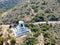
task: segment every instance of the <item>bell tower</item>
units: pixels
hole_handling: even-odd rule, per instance
[[[25,29],[25,26],[23,21],[19,21],[19,25],[20,29]]]

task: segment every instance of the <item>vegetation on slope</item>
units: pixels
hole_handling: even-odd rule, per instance
[[[54,35],[49,32],[53,30],[49,30],[53,28],[49,26],[50,25],[44,24],[35,25],[31,24],[25,24],[26,26],[30,28],[33,33],[33,37],[37,37],[36,38],[42,33],[43,33],[44,39],[44,45],[55,45],[56,43],[56,39]],[[27,41],[29,41],[28,38]],[[30,44],[34,45],[33,44],[33,43]],[[25,44],[27,45],[27,43]],[[26,41],[26,40],[25,39],[25,41]],[[35,45],[37,44],[35,44],[34,42]]]

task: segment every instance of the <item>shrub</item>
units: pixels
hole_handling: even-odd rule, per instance
[[[45,13],[51,13],[51,8],[50,10],[49,8],[45,10]]]
[[[60,0],[56,0],[58,1],[59,4],[60,2]]]
[[[35,22],[44,21],[44,14],[40,14],[36,16],[31,20]]]
[[[21,18],[24,18],[26,16],[21,15]]]
[[[43,45],[50,45],[50,42],[47,42]]]
[[[34,26],[35,25],[31,23],[31,24],[28,25],[33,28]]]
[[[33,16],[34,16],[34,14],[30,15]]]
[[[28,6],[27,3],[20,8],[26,8]]]
[[[48,25],[43,25],[41,29],[44,31],[45,31],[49,30],[50,26]]]
[[[58,18],[55,16],[53,14],[49,20],[50,21],[58,21]]]
[[[25,26],[28,27],[29,27],[29,24],[25,23]]]
[[[38,37],[40,35],[40,31],[39,28],[33,27],[31,28],[30,28],[33,33],[33,35],[34,37]]]
[[[32,0],[31,4],[35,4],[34,0],[33,2]]]
[[[26,38],[24,42],[24,45],[36,45],[37,41],[37,39],[35,38]]]
[[[45,1],[43,1],[42,5],[47,5],[47,2]]]
[[[56,41],[57,40],[53,37],[50,38],[51,45],[55,45]]]
[[[29,12],[25,12],[25,14],[30,15],[30,13]]]
[[[32,28],[31,29],[32,32],[37,32],[38,30],[38,28],[34,27]]]
[[[16,41],[13,37],[10,41],[11,45],[15,45]]]
[[[0,10],[0,14],[4,13],[2,12],[4,11]]]
[[[3,45],[4,39],[3,37],[0,37],[0,45]]]
[[[51,35],[47,32],[44,32],[44,36],[45,38],[49,38],[50,36]]]
[[[42,6],[41,9],[44,10],[46,8]]]
[[[45,45],[55,45],[56,41],[55,37],[47,32],[46,33],[45,31],[44,36],[46,40],[45,41]]]
[[[14,23],[18,23],[19,21],[16,17],[14,20]]]
[[[2,31],[2,27],[0,27],[0,31]]]
[[[34,11],[34,12],[38,12],[38,7],[40,6],[33,5],[32,8]]]

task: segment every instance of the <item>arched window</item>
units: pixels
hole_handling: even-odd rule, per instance
[[[21,27],[23,27],[23,24],[21,24]]]

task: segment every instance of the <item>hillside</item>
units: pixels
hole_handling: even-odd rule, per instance
[[[35,17],[35,15],[40,15],[40,13],[44,14],[44,20],[48,19],[48,20],[52,21],[53,18],[57,18],[53,20],[55,21],[56,20],[60,20],[60,4],[59,0],[48,0],[50,1],[46,0],[45,1],[43,0],[27,0],[29,1],[26,0],[25,2],[22,0],[22,3],[18,3],[19,4],[15,5],[15,7],[10,9],[13,9],[11,11],[7,11],[7,12],[6,16],[2,17],[0,20],[3,20],[0,22],[6,22],[4,23],[8,22],[6,23],[11,23],[15,20],[22,20],[30,22],[33,17]],[[13,0],[11,3],[11,4],[7,4],[10,5],[12,4],[13,6],[15,4],[17,3],[18,1],[15,3],[14,1],[14,4],[13,4]],[[7,6],[8,7],[10,8],[11,7]],[[5,6],[5,8],[6,8],[6,7]],[[27,18],[28,18],[28,19],[27,20]],[[51,18],[51,19],[50,20],[50,18]],[[10,0],[10,1],[11,1],[11,0]]]
[[[0,0],[0,10],[3,11],[3,12],[8,10],[12,8],[18,4],[18,3],[22,3],[22,1],[25,2],[25,0]]]
[[[25,45],[37,45],[35,44],[40,45],[42,43],[45,45],[60,45],[60,0],[1,0],[0,3],[0,25],[7,25],[7,24],[12,26],[13,28],[14,23],[18,23],[18,21],[24,21],[25,22],[25,26],[29,28],[30,29],[31,29],[33,36],[32,35],[28,35],[27,37],[23,39],[24,41],[22,42],[26,44],[23,45],[27,44]],[[42,38],[40,36],[41,32],[42,34],[43,39],[40,39],[38,38]],[[19,41],[19,43],[17,45],[21,43]],[[39,41],[41,40],[44,42]],[[19,37],[18,40],[20,39]],[[38,39],[38,42],[37,40]]]

